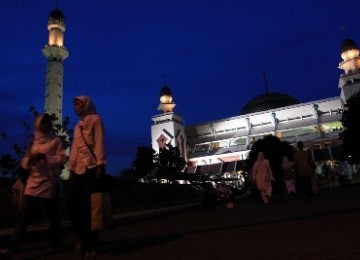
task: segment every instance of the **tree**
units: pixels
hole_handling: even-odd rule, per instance
[[[155,158],[156,152],[150,147],[141,146],[137,148],[137,151],[136,158],[133,162],[133,169],[136,176],[139,179],[145,176],[151,172],[155,167]]]
[[[16,168],[17,164],[17,160],[10,154],[4,154],[0,156],[0,172],[6,175],[10,173]]]
[[[171,144],[167,144],[166,147],[160,149],[159,153],[155,159],[156,164],[158,168],[157,173],[157,177],[162,178],[170,179],[173,178],[181,172],[184,168],[186,164],[186,163],[183,157],[181,157],[180,151],[177,147],[173,147]]]
[[[359,121],[360,115],[360,92],[359,92],[348,99],[343,112],[342,119],[342,124],[344,127],[344,131],[340,134],[340,138],[342,141],[343,151],[345,156],[348,157],[351,163],[360,163],[360,137],[359,139],[360,127]]]
[[[265,158],[268,159],[274,176],[278,185],[276,186],[280,187],[281,186],[280,182],[282,178],[282,169],[281,165],[283,156],[288,156],[289,159],[292,160],[294,149],[289,143],[285,141],[281,141],[278,137],[272,135],[268,135],[263,138],[256,141],[253,145],[249,153],[248,160],[248,165],[250,169],[258,157],[257,156],[260,151],[264,152]]]

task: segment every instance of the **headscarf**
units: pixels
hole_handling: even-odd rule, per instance
[[[264,154],[263,152],[259,152],[257,156],[257,160],[255,161],[260,162],[265,159]]]
[[[55,134],[51,128],[50,131],[46,133],[41,132],[40,129],[40,125],[43,120],[46,120],[51,125],[52,123],[49,115],[47,114],[40,114],[36,116],[34,123],[34,138],[33,143],[36,144],[42,144],[47,142],[55,137]]]
[[[89,98],[91,97],[85,96],[78,96],[74,98],[74,101],[77,100],[81,101],[84,105],[84,115],[81,117],[84,117],[88,115],[97,115],[97,113],[96,108],[94,102]]]
[[[95,105],[91,98],[87,96],[78,96],[74,98],[74,101],[77,100],[81,101],[83,103],[84,107],[83,115],[80,118],[78,125],[83,128],[86,129],[88,125],[91,125],[94,119],[95,118],[100,116],[97,113]]]

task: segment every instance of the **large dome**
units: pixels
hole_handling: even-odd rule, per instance
[[[266,93],[268,94],[263,94],[258,96],[254,98],[246,104],[243,108],[240,113],[242,115],[257,112],[273,109],[286,106],[298,104],[300,103],[297,99],[286,94],[280,93]]]

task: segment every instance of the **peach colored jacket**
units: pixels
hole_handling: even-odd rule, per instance
[[[24,194],[37,197],[48,198],[52,198],[58,194],[60,185],[60,172],[61,174],[60,166],[66,162],[67,158],[60,138],[53,134],[43,135],[35,133],[35,137],[29,150],[25,154],[21,161],[21,166],[26,169],[30,169],[30,174],[27,180]],[[28,165],[30,154],[42,153],[46,155],[46,159],[37,163],[32,166]]]
[[[259,191],[260,190],[266,190],[272,185],[270,181],[274,180],[271,168],[267,159],[263,159],[263,160],[255,162],[252,169],[252,180],[255,184]]]
[[[78,123],[75,128],[73,141],[70,154],[69,165],[68,163],[69,170],[73,172],[78,175],[85,174],[86,170],[96,167],[98,165],[102,165],[106,164],[105,143],[104,137],[105,133],[101,117],[97,114],[96,109],[94,104],[89,97],[85,96],[80,96],[75,98],[81,100],[84,104],[85,116],[81,117]],[[85,145],[84,139],[94,153],[96,158],[92,154],[86,144]],[[82,131],[84,138],[82,136],[81,131]]]

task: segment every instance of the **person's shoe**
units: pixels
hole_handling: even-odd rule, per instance
[[[7,256],[11,256],[16,254],[17,252],[17,250],[9,248],[4,248],[6,249],[1,249],[0,251],[0,255]]]
[[[51,246],[47,248],[46,253],[51,254],[56,253],[62,250],[63,249],[59,246]]]
[[[96,254],[95,251],[86,251],[84,255],[83,259],[92,259],[96,258]]]

